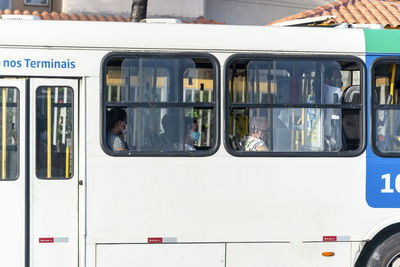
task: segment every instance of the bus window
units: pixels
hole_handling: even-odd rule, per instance
[[[42,86],[37,88],[36,93],[36,174],[38,178],[71,178],[73,174],[73,101],[73,89],[69,87]]]
[[[165,57],[150,57],[142,56],[122,57],[116,56],[110,58],[106,61],[103,94],[104,105],[103,118],[103,147],[110,155],[207,155],[215,150],[216,142],[216,108],[215,83],[216,69],[212,60],[207,58]],[[112,114],[116,113],[116,110],[123,110],[127,117],[114,118]],[[127,149],[117,149],[121,146]]]
[[[1,180],[13,180],[17,179],[18,175],[19,149],[19,91],[15,88],[6,88],[2,87],[0,90],[0,115],[0,124],[1,146],[1,155],[0,153],[1,164],[0,168],[1,172]]]
[[[383,61],[374,65],[374,84],[373,86],[374,90],[372,95],[373,99],[373,114],[372,116],[374,121],[373,140],[375,140],[373,145],[379,154],[385,155],[398,154],[400,151],[400,65],[396,62],[391,62]]]
[[[290,153],[313,153],[318,152],[325,153],[355,151],[359,151],[361,147],[362,126],[361,128],[362,110],[360,81],[361,73],[361,64],[351,60],[279,59],[236,58],[230,61],[229,70],[229,81],[227,81],[228,106],[227,115],[227,134],[226,139],[232,152],[236,155],[242,155],[253,152],[262,152],[266,155],[271,152]]]

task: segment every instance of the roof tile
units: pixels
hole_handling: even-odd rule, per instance
[[[69,20],[70,19],[68,15],[67,14],[63,12],[64,13],[60,13],[60,19],[63,20]]]
[[[80,20],[78,16],[76,14],[72,13],[73,14],[69,14],[70,19],[75,21]]]
[[[280,22],[302,18],[332,15],[337,17],[327,23],[346,23],[353,24],[357,23],[368,24],[381,24],[386,27],[396,28],[400,28],[400,0],[338,0],[333,2],[319,6],[314,9],[305,11],[270,22],[268,25],[271,25]]]
[[[60,20],[60,17],[58,13],[57,12],[53,12],[50,14],[53,20]]]
[[[28,10],[24,10],[22,13],[19,9],[13,10],[8,9],[2,10],[0,8],[0,15],[4,14],[9,15],[33,15],[38,17],[43,20],[67,20],[96,21],[100,21],[123,22],[130,22],[130,16],[126,16],[124,17],[119,15],[117,16],[100,14],[86,13],[82,13],[78,15],[73,13],[68,14],[63,12],[61,13],[53,12],[50,14],[46,11],[40,12],[35,10],[31,12]],[[224,24],[226,23],[216,21],[202,17],[198,17],[197,19],[186,21],[181,21],[184,23],[207,24]],[[321,10],[319,11],[321,14],[322,10],[317,8],[316,10]]]

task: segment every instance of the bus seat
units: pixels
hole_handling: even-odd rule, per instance
[[[343,126],[343,143],[347,145],[347,149],[355,150],[359,147],[360,143],[360,110],[352,109],[343,109],[342,112],[343,122],[342,120]],[[342,101],[345,104],[361,104],[361,94],[359,85],[353,85],[344,90]]]
[[[232,148],[238,151],[243,151],[243,148],[240,142],[240,138],[238,136],[234,136],[230,135],[229,137],[230,145]]]
[[[343,93],[342,102],[346,104],[361,104],[361,99],[360,86],[358,85],[352,85],[345,89]]]

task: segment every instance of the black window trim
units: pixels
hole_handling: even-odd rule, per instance
[[[225,120],[224,127],[225,131],[223,139],[224,139],[224,145],[229,154],[239,157],[356,157],[362,154],[366,148],[367,132],[366,134],[367,124],[366,116],[367,112],[366,91],[367,87],[366,76],[366,63],[357,56],[349,55],[336,55],[314,54],[310,55],[304,54],[262,54],[234,54],[227,59],[224,66],[224,77],[225,81],[224,92],[224,116]],[[361,132],[361,142],[359,150],[349,151],[344,151],[330,152],[326,151],[318,152],[276,152],[272,151],[266,152],[252,152],[236,151],[230,146],[229,133],[229,107],[236,107],[236,105],[229,102],[229,68],[232,62],[239,59],[250,60],[288,60],[292,59],[297,60],[311,60],[324,61],[328,60],[343,61],[351,61],[357,63],[360,67],[360,86],[362,103],[358,105],[328,104],[293,104],[242,104],[248,107],[272,107],[276,108],[280,107],[285,108],[310,108],[314,107],[323,108],[338,108],[343,109],[343,107],[353,108],[361,110],[362,124],[360,128]]]
[[[75,160],[74,156],[75,152],[75,127],[77,122],[75,122],[75,107],[76,103],[75,94],[79,88],[74,89],[71,85],[61,85],[63,84],[61,81],[60,85],[47,85],[44,83],[39,85],[30,92],[34,95],[35,107],[36,109],[37,96],[37,92],[39,88],[44,87],[53,87],[51,88],[60,87],[64,87],[72,90],[72,103],[64,103],[60,105],[59,103],[51,103],[51,107],[71,107],[72,125],[72,147],[71,152],[73,156],[72,160],[73,162],[72,169],[70,165],[71,177],[39,177],[37,173],[38,166],[37,165],[37,145],[36,143],[39,137],[40,136],[36,136],[36,131],[38,126],[37,123],[37,114],[35,109],[34,120],[35,118],[34,127],[35,133],[34,137],[35,147],[35,159],[33,163],[35,166],[35,175],[36,179],[43,180],[73,180],[75,173]]]
[[[385,63],[393,63],[400,64],[400,56],[381,56],[383,57],[378,57],[371,63],[370,70],[369,88],[370,102],[369,101],[370,109],[370,120],[371,124],[369,129],[370,135],[370,140],[369,140],[371,148],[374,154],[378,155],[379,157],[388,158],[396,158],[400,157],[400,152],[383,152],[379,150],[376,146],[375,142],[376,138],[376,117],[375,119],[376,110],[389,110],[394,109],[392,110],[400,109],[400,105],[385,105],[379,104],[375,105],[375,95],[373,91],[375,87],[375,69],[378,64]]]
[[[220,65],[218,59],[210,53],[190,52],[110,52],[103,57],[100,67],[100,115],[100,142],[102,149],[107,155],[115,157],[130,157],[134,156],[143,157],[205,157],[210,156],[216,153],[220,146],[220,97]],[[161,58],[192,59],[205,59],[209,60],[213,67],[213,73],[214,77],[213,86],[215,100],[214,103],[202,102],[204,103],[186,103],[140,102],[123,102],[128,107],[168,107],[185,108],[210,109],[214,109],[214,141],[209,150],[183,151],[165,151],[160,152],[154,151],[134,151],[130,150],[124,151],[111,151],[106,144],[105,113],[106,107],[118,106],[119,107],[125,107],[118,102],[109,102],[105,105],[106,66],[109,61],[114,58],[123,58],[152,58],[157,59]]]
[[[6,101],[6,107],[15,107],[16,109],[16,116],[18,124],[18,126],[17,137],[18,137],[16,145],[6,145],[6,150],[8,154],[9,148],[13,147],[12,151],[18,151],[17,152],[17,174],[15,178],[9,179],[0,179],[1,182],[8,182],[17,181],[20,177],[20,171],[21,165],[20,167],[21,162],[20,158],[21,154],[20,148],[21,138],[20,140],[21,134],[21,120],[20,116],[21,108],[20,102],[21,104],[21,93],[20,89],[16,86],[4,86],[1,88],[14,89],[17,91],[18,95],[18,102],[16,103],[12,102],[10,103]],[[15,146],[15,150],[14,149]]]

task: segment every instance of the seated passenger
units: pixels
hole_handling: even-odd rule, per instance
[[[200,135],[197,119],[194,119],[193,122],[193,124],[191,132],[191,136],[195,144],[199,146],[200,144],[199,145],[200,139]]]
[[[120,108],[114,108],[107,112],[107,135],[106,139],[107,141],[107,145],[111,150],[116,151],[122,151],[128,149],[127,145],[122,136],[127,133],[127,116],[126,111]]]
[[[241,145],[244,151],[268,151],[265,141],[268,131],[268,126],[267,119],[264,117],[257,116],[255,117],[251,117],[250,120],[250,134],[249,136],[245,136],[241,143]]]
[[[197,127],[197,122],[193,122],[190,118],[186,118],[188,119],[185,119],[185,151],[192,151],[196,150],[194,147],[194,143],[195,141],[192,135],[193,131],[194,128]]]
[[[325,113],[323,125],[324,125],[324,142],[326,151],[339,151],[342,147],[342,130],[341,119],[342,115],[340,109],[325,109]],[[326,68],[325,76],[323,104],[337,104],[341,103],[343,93],[341,89],[343,83],[342,80],[342,76],[340,70],[340,66],[334,65]]]

